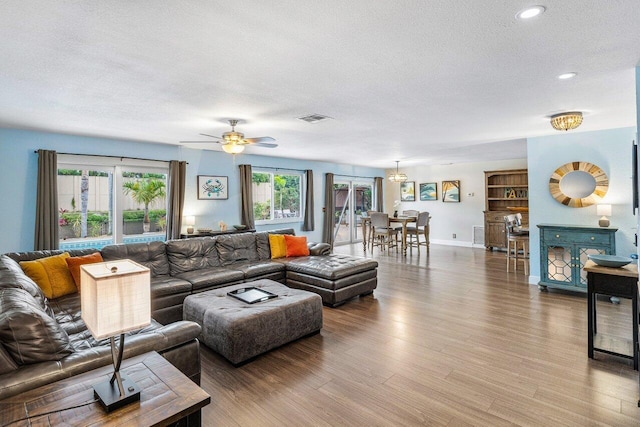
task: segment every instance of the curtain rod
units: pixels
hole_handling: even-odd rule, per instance
[[[167,160],[162,160],[142,158],[137,157],[121,156],[108,155],[92,154],[88,154],[68,153],[59,152],[56,154],[67,155],[83,156],[96,157],[103,157],[110,158],[125,159],[138,160],[149,161],[166,162],[170,162]],[[34,153],[38,153],[38,150],[34,150]],[[185,164],[189,164],[188,162]]]
[[[374,179],[379,177],[361,176],[348,175],[338,174],[334,174],[334,176],[344,177],[355,178],[359,178]]]
[[[288,168],[276,167],[256,166],[252,165],[252,168],[264,169],[279,170],[286,170],[300,172],[306,172],[306,170],[296,169]]]

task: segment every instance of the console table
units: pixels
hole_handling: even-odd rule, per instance
[[[182,233],[179,238],[183,239],[201,237],[206,237],[222,235],[229,234],[243,233],[250,232],[255,232],[255,229],[247,229],[239,230],[233,229],[229,229],[224,231],[219,230],[207,232],[195,232],[190,234]]]
[[[540,234],[540,266],[541,272],[539,286],[540,290],[544,290],[549,287],[581,292],[587,292],[587,278],[583,268],[587,261],[590,254],[615,254],[616,250],[615,241],[615,233],[618,228],[546,224],[539,224]]]
[[[594,350],[626,358],[633,359],[634,370],[638,369],[638,273],[638,269],[635,263],[619,268],[614,268],[599,266],[589,259],[583,268],[587,272],[588,286],[588,357],[594,359]],[[597,333],[597,323],[596,300],[598,294],[631,299],[632,303],[632,313],[631,320],[633,333],[631,339],[624,339]]]
[[[94,397],[92,385],[109,379],[114,370],[112,365],[100,368],[46,385],[11,397],[0,401],[0,425],[22,426],[39,425],[58,425],[77,426],[96,425],[161,426],[174,424],[192,414],[199,413],[200,409],[210,403],[210,396],[202,389],[156,352],[150,352],[133,358],[124,360],[122,370],[141,387],[141,400],[106,414]],[[75,408],[71,408],[88,402],[93,403]],[[47,415],[39,415],[51,411],[57,411]],[[28,415],[31,419],[19,421]]]

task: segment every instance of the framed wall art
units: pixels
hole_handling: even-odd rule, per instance
[[[228,199],[228,177],[224,176],[214,176],[198,175],[197,179],[198,189],[198,199],[203,200],[223,200]]]
[[[400,183],[400,187],[401,197],[401,201],[415,201],[415,181],[408,181]]]
[[[451,180],[449,181],[442,181],[442,202],[460,202],[460,180]]]
[[[431,183],[419,183],[419,193],[420,201],[433,201],[437,200],[437,185],[436,181]]]

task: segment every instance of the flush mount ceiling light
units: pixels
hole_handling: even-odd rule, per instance
[[[546,9],[545,7],[540,5],[536,5],[536,6],[527,7],[516,14],[516,18],[520,20],[527,20],[535,17],[538,16],[543,13]]]
[[[570,79],[576,76],[578,74],[574,72],[567,72],[569,73],[564,73],[559,75],[557,78],[561,80],[565,80]]]
[[[408,178],[406,174],[402,173],[399,173],[398,168],[399,161],[396,161],[396,171],[395,173],[390,175],[389,178],[390,181],[399,183],[407,181]]]
[[[561,131],[566,131],[577,128],[582,123],[583,117],[582,112],[566,112],[553,115],[550,118],[550,122],[554,129]]]

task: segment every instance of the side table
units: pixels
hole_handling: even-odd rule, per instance
[[[113,372],[113,366],[109,365],[25,392],[0,401],[0,425],[22,426],[41,425],[60,425],[77,426],[100,425],[155,426],[171,425],[188,416],[199,412],[201,408],[210,403],[210,396],[202,389],[156,352],[150,352],[123,361],[121,369],[141,387],[141,401],[127,405],[107,414],[93,396],[93,385],[102,381],[108,380]],[[48,415],[40,415],[51,411],[56,411]],[[29,420],[17,421],[29,416]],[[94,402],[87,405],[82,405],[88,402]]]
[[[638,341],[638,267],[633,263],[620,268],[602,267],[590,260],[585,263],[584,269],[587,273],[588,309],[588,358],[594,358],[594,351],[598,351],[613,355],[619,356],[633,360],[634,369],[638,371],[638,358],[639,354]],[[596,298],[598,294],[631,299],[632,311],[631,321],[634,334],[630,340],[607,336],[597,334]]]

